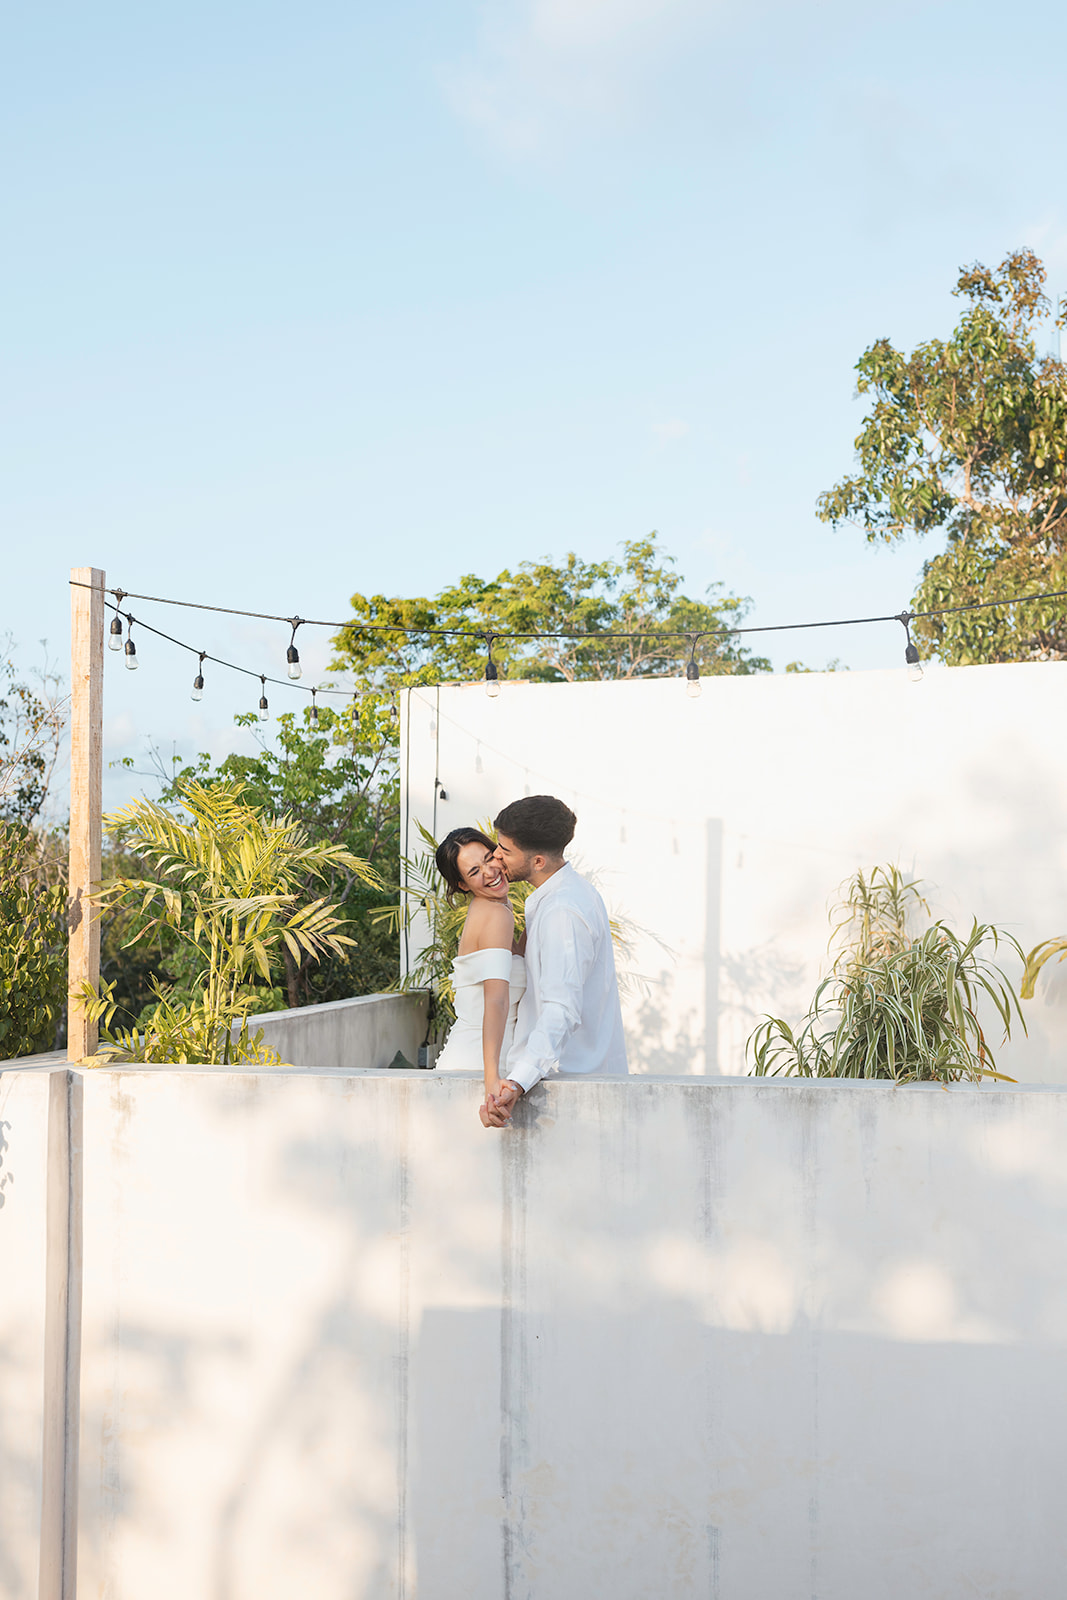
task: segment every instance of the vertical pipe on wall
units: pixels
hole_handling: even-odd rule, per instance
[[[76,993],[86,981],[95,987],[99,979],[100,939],[98,917],[88,898],[100,878],[101,855],[103,666],[104,660],[104,573],[101,569],[77,568],[71,570],[71,694],[68,1007],[68,1061],[77,1062],[96,1051],[97,1025],[89,1021]]]

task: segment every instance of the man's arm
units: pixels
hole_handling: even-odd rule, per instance
[[[597,956],[598,938],[573,906],[549,904],[540,908],[537,929],[539,959],[538,1012],[531,1032],[522,1049],[510,1055],[507,1065],[508,1080],[526,1092],[558,1064],[567,1040],[580,1023],[584,985]]]

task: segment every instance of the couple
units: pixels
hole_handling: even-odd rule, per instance
[[[495,819],[497,843],[473,827],[453,830],[438,847],[435,859],[452,905],[459,894],[470,899],[453,971],[456,1019],[437,1064],[437,1071],[484,1071],[485,1092],[479,1115],[484,1126],[504,1128],[519,1097],[548,1075],[627,1074],[627,1065],[609,919],[600,894],[563,859],[577,824],[573,811],[552,796],[528,796],[505,807]],[[508,893],[510,881],[528,881],[534,888],[525,905],[526,932],[518,943]]]

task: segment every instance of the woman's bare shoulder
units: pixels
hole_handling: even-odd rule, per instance
[[[464,941],[469,953],[475,950],[498,948],[511,949],[513,937],[514,915],[508,902],[491,902],[478,900],[471,906],[464,931]]]

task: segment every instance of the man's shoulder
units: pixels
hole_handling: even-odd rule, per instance
[[[584,920],[595,922],[607,916],[606,908],[602,897],[594,885],[568,863],[558,876],[558,881],[554,882],[552,894],[540,900],[537,907],[539,916],[565,915],[580,915]]]

